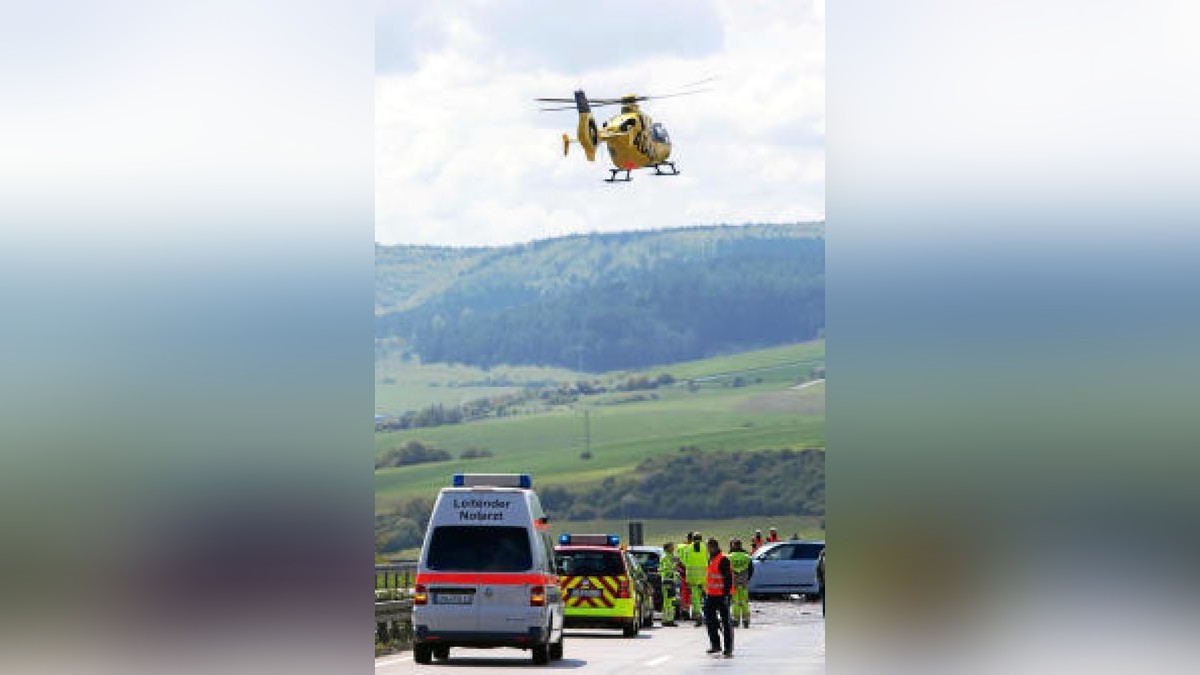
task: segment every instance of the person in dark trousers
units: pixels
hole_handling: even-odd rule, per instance
[[[730,600],[734,590],[734,577],[730,561],[721,551],[718,541],[713,537],[706,542],[710,559],[705,580],[705,594],[703,612],[710,642],[709,654],[715,654],[722,651],[722,636],[724,647],[723,654],[725,658],[732,658],[734,646],[733,629],[730,612]],[[718,619],[720,623],[720,634],[718,630]]]
[[[826,593],[825,588],[825,550],[823,547],[818,558],[816,569],[816,573],[822,606],[822,616],[825,616],[825,597]]]

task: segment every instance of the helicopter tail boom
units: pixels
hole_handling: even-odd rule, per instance
[[[584,151],[588,161],[595,161],[596,148],[599,142],[599,135],[596,123],[592,115],[590,105],[586,96],[582,90],[576,90],[574,94],[575,103],[579,115],[577,129],[577,139]]]

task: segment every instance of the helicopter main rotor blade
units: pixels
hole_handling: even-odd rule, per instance
[[[553,111],[572,110],[576,110],[578,106],[572,105],[559,107],[539,108],[539,111]],[[605,101],[599,102],[594,102],[589,100],[590,107],[595,108],[617,105],[620,101],[609,102]]]
[[[698,90],[661,95],[654,95],[638,97],[637,100],[654,100],[675,97],[691,95],[709,92],[713,90],[709,89],[702,89]]]
[[[685,89],[699,85],[715,81],[719,78],[717,76],[713,76],[707,78],[684,84],[678,86],[681,89]]]

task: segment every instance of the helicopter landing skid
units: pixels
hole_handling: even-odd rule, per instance
[[[674,162],[663,162],[652,166],[655,170],[655,175],[679,175],[680,173]],[[670,171],[663,171],[662,167],[670,167]]]
[[[602,179],[606,182],[630,182],[631,180],[630,169],[609,169],[611,176],[607,179]],[[617,178],[617,174],[622,172],[625,174],[624,178]]]

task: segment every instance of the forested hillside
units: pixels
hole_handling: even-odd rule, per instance
[[[824,227],[819,224],[702,227],[660,231],[572,236],[501,248],[376,247],[377,337],[397,338],[403,349],[428,362],[459,362],[487,368],[500,363],[550,365],[591,372],[640,367],[811,339],[824,334]]]

